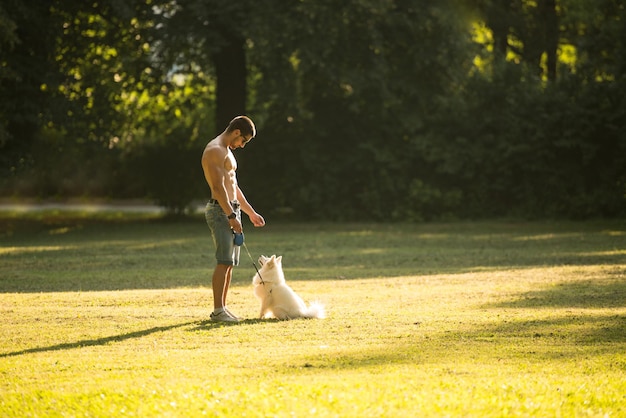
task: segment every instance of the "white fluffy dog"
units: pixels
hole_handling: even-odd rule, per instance
[[[312,303],[307,307],[303,300],[286,284],[281,262],[282,256],[275,256],[267,257],[262,255],[258,260],[261,267],[257,274],[253,278],[254,293],[261,302],[260,318],[294,319],[297,318],[325,318],[325,313],[324,306],[319,303]]]

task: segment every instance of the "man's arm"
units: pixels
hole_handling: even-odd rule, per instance
[[[248,215],[251,221],[255,227],[260,227],[266,225],[263,217],[255,211],[246,198],[239,186],[238,185],[236,190],[237,194],[237,199],[241,206],[242,211]]]

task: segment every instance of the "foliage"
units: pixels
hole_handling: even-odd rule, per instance
[[[435,178],[451,178],[463,194],[462,205],[456,210],[470,217],[513,215],[535,217],[543,216],[583,218],[591,216],[616,216],[624,212],[623,194],[626,189],[623,167],[626,147],[620,127],[624,124],[624,99],[616,85],[594,83],[582,86],[577,76],[570,76],[543,89],[530,82],[510,80],[506,75],[513,69],[508,65],[502,71],[502,79],[487,80],[479,76],[474,78],[468,92],[482,91],[480,94],[442,102],[442,111],[436,114],[454,115],[434,119],[437,127],[431,131],[439,133],[416,138],[414,145],[432,166]]]
[[[189,145],[188,139],[191,135],[190,131],[179,127],[168,133],[164,140],[157,143],[144,145],[128,159],[132,168],[128,168],[128,175],[131,176],[139,172],[143,174],[139,182],[142,192],[162,207],[175,214],[182,214],[189,209],[189,205],[199,196],[207,195],[208,187],[205,182],[200,164],[200,153],[197,148]]]
[[[14,174],[17,168],[25,164],[30,147],[35,146],[35,138],[43,123],[39,117],[55,105],[41,89],[40,85],[55,75],[50,71],[51,56],[53,54],[55,38],[48,36],[56,22],[50,18],[48,8],[45,3],[30,0],[20,1],[8,0],[0,5],[0,70],[0,144],[0,174],[2,178]]]
[[[196,163],[205,143],[219,133],[236,110],[247,108],[259,127],[259,136],[239,155],[239,181],[259,212],[272,215],[287,212],[300,219],[422,220],[490,216],[552,217],[622,216],[626,211],[626,165],[624,161],[624,127],[626,11],[620,1],[561,0],[517,1],[353,0],[339,4],[329,0],[278,1],[152,0],[47,3],[9,0],[0,6],[0,94],[1,195],[48,197],[70,195],[120,197],[150,197],[174,211],[182,211],[193,200],[207,195]]]
[[[258,178],[254,189],[263,190],[263,181],[280,190],[278,204],[292,207],[300,217],[330,219],[382,219],[399,218],[407,185],[420,179],[419,156],[404,154],[408,138],[422,128],[431,100],[454,89],[470,64],[463,52],[469,41],[455,24],[455,17],[442,2],[421,1],[408,4],[385,2],[357,2],[338,8],[334,2],[300,3],[300,7],[283,14],[287,20],[281,26],[297,25],[296,39],[287,38],[284,33],[272,34],[270,45],[276,45],[270,56],[269,64],[280,60],[273,55],[288,58],[291,64],[277,68],[287,75],[263,77],[277,67],[264,68],[264,61],[258,64],[261,77],[256,100],[269,95],[272,106],[277,92],[285,91],[285,98],[259,115],[264,124],[263,135],[272,139],[272,155],[263,154],[263,178]],[[258,156],[243,156],[242,173],[258,171]],[[253,199],[269,209],[276,205],[276,197],[257,192]],[[255,63],[256,51],[251,51],[251,59]],[[389,202],[397,202],[397,206],[389,207]],[[430,57],[421,63],[418,58]]]

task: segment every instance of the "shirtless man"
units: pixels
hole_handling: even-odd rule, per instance
[[[234,245],[233,231],[237,233],[242,233],[241,211],[247,214],[254,227],[261,227],[265,225],[264,218],[254,210],[247,200],[238,185],[236,175],[237,163],[232,151],[239,148],[243,148],[256,134],[256,129],[252,120],[245,116],[238,116],[231,121],[226,129],[219,135],[208,143],[202,155],[202,166],[206,180],[211,190],[211,198],[206,206],[205,217],[215,243],[217,264],[212,277],[212,283],[214,302],[214,310],[211,316],[211,320],[225,322],[238,322],[239,318],[229,311],[226,304],[226,300],[232,276],[232,270],[234,266],[239,264],[239,246]]]

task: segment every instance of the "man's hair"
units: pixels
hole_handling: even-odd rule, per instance
[[[256,129],[255,125],[249,117],[245,116],[237,116],[230,122],[225,132],[231,132],[237,129],[239,129],[242,135],[251,135],[250,139],[256,136]]]

